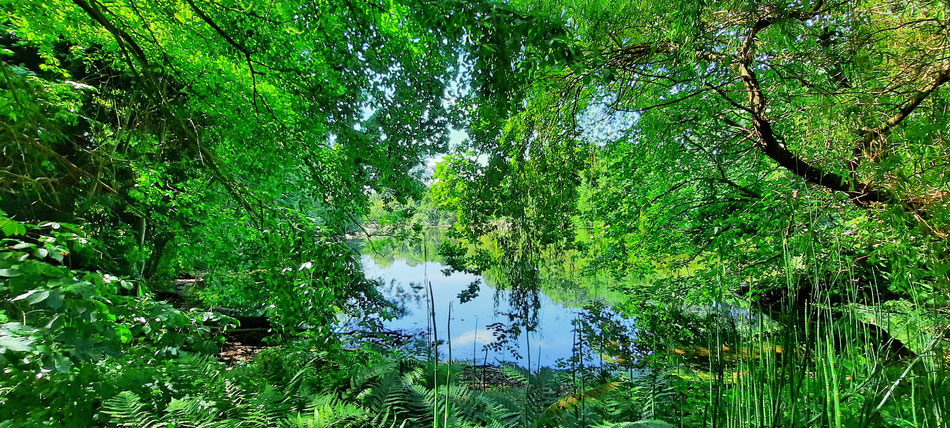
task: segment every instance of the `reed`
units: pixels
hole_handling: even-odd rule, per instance
[[[703,417],[704,425],[719,427],[781,426],[786,427],[831,426],[838,427],[897,426],[948,427],[947,411],[950,394],[946,375],[947,363],[941,316],[927,313],[920,301],[909,302],[911,311],[898,314],[875,294],[858,288],[850,263],[838,256],[839,274],[831,283],[816,276],[819,269],[811,269],[812,297],[803,308],[783,307],[783,318],[776,324],[754,307],[740,318],[717,312],[707,318],[709,334],[707,342],[710,353],[707,369],[711,376],[707,389],[708,414]],[[919,327],[916,331],[902,331],[896,320]],[[789,293],[795,293],[791,272],[785,272]],[[731,342],[723,342],[724,332],[735,329]],[[787,246],[785,252],[786,267],[791,271],[791,258]],[[897,344],[896,334],[902,334],[903,345]],[[911,295],[919,295],[921,290],[911,289]]]

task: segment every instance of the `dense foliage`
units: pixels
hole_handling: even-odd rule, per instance
[[[227,0],[58,0],[41,2],[0,0],[0,371],[0,426],[278,426],[590,426],[644,420],[641,425],[782,426],[946,426],[950,405],[946,350],[950,283],[949,145],[950,9],[945,1],[733,0],[693,1]],[[535,328],[540,292],[611,282],[611,303],[593,302],[574,323],[575,354],[558,368],[492,367],[494,376],[442,360],[436,351],[424,361],[384,343],[348,340],[335,329],[343,317],[372,334],[392,309],[362,272],[353,237],[369,238],[368,250],[399,240],[460,270],[480,273],[496,287],[511,287],[512,323],[497,330],[513,337]],[[255,333],[269,346],[249,363],[219,362],[212,355]],[[425,245],[449,226],[437,257]]]
[[[644,345],[667,349],[698,341],[736,348],[745,339],[766,350],[782,343],[786,355],[778,360],[760,356],[746,365],[708,366],[709,371],[751,372],[750,385],[723,386],[721,378],[711,383],[709,400],[715,410],[725,401],[735,407],[710,415],[713,424],[727,421],[766,425],[945,424],[946,394],[943,353],[948,284],[947,147],[948,16],[943,2],[816,2],[525,2],[519,6],[534,12],[559,14],[570,30],[573,59],[545,66],[521,93],[524,106],[500,125],[497,139],[473,139],[470,149],[440,164],[432,187],[443,207],[457,211],[453,242],[445,250],[459,269],[483,269],[508,259],[551,260],[551,254],[577,254],[589,269],[604,268],[627,280],[619,285],[627,296],[620,305],[659,335],[640,335]],[[782,323],[784,328],[745,332],[752,337],[726,339],[717,332],[733,322],[716,316],[697,330],[683,329],[683,307],[726,304],[743,305]],[[886,407],[905,375],[921,363],[928,368],[917,372],[929,401],[894,410]],[[505,249],[502,258],[480,244],[487,236]],[[796,406],[823,406],[812,418]],[[825,380],[809,386],[810,373],[816,373]],[[866,379],[856,386],[840,379]]]

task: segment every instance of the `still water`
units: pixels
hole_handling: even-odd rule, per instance
[[[449,338],[453,360],[474,361],[479,364],[487,363],[512,362],[525,366],[530,358],[531,366],[555,366],[557,360],[571,357],[574,340],[572,322],[581,312],[581,307],[588,298],[583,296],[556,301],[541,291],[537,292],[537,301],[532,300],[531,305],[537,308],[536,328],[528,334],[521,333],[517,338],[497,332],[500,323],[507,327],[522,322],[517,315],[524,308],[513,308],[510,302],[511,290],[497,288],[480,275],[458,272],[444,273],[446,266],[436,262],[410,262],[406,259],[397,257],[379,264],[370,255],[364,255],[362,261],[367,277],[382,280],[380,291],[386,297],[402,306],[405,312],[396,319],[383,322],[386,328],[412,334],[421,339],[426,337],[430,320],[427,308],[427,290],[421,284],[430,281],[434,305],[437,338],[444,343],[440,348],[441,358],[447,358]],[[463,303],[458,296],[476,281],[480,281],[480,289],[476,296]],[[451,305],[451,320],[448,314]]]

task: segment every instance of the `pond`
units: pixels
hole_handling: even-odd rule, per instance
[[[530,362],[531,367],[554,367],[558,360],[570,358],[575,344],[573,321],[581,315],[583,304],[601,297],[569,285],[558,292],[557,301],[545,292],[545,287],[535,287],[527,293],[516,284],[502,287],[485,276],[452,271],[438,262],[411,260],[397,255],[380,261],[369,255],[364,255],[362,261],[367,277],[381,280],[380,291],[385,297],[401,306],[402,314],[395,319],[383,322],[385,328],[405,332],[421,339],[426,337],[431,321],[427,307],[430,303],[425,283],[431,284],[431,300],[435,315],[436,338],[444,344],[439,347],[440,358],[446,359],[450,344],[453,360],[472,361],[477,364],[511,362],[524,366]],[[529,333],[512,334],[511,328],[526,330],[533,327]],[[474,283],[479,286],[476,294],[470,286]]]

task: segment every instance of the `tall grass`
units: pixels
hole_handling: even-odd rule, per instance
[[[881,300],[880,295],[860,288],[854,280],[855,272],[846,260],[838,257],[839,273],[830,281],[818,276],[818,269],[809,269],[811,290],[800,290],[792,272],[792,260],[786,247],[785,254],[787,298],[773,323],[763,314],[776,311],[754,306],[740,316],[713,311],[707,318],[709,325],[709,372],[707,424],[716,427],[758,427],[771,426],[794,427],[826,426],[841,427],[887,426],[941,427],[950,425],[950,387],[947,380],[947,361],[942,317],[924,310],[920,301],[905,302],[906,312],[896,311],[893,305]],[[803,301],[797,294],[806,292],[811,297]],[[901,324],[917,327],[903,330]]]

